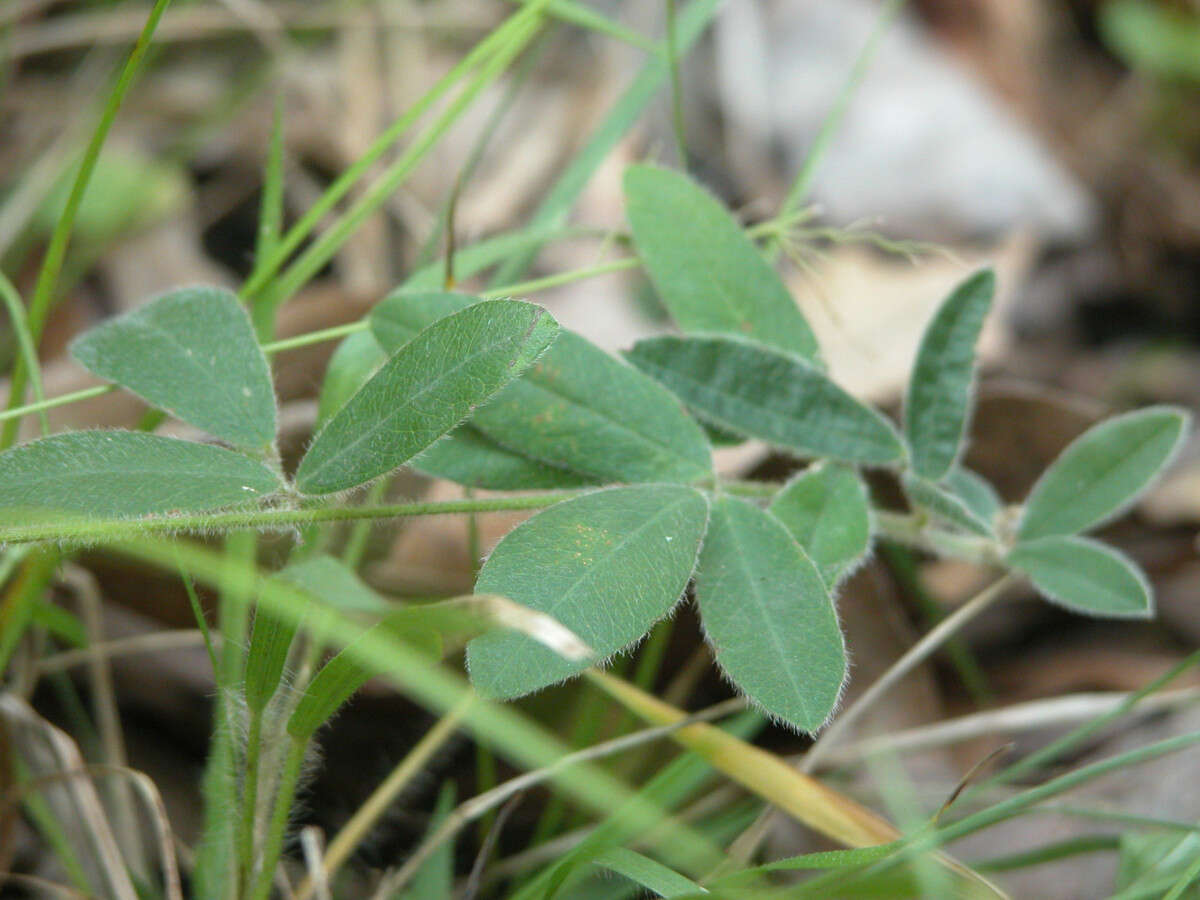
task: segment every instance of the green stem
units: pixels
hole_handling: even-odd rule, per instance
[[[250,709],[245,756],[243,788],[241,802],[241,814],[237,838],[242,884],[246,886],[250,885],[254,876],[255,823],[258,800],[258,772],[260,761],[260,743],[262,739],[262,729],[263,711],[259,709]]]
[[[677,153],[680,167],[686,171],[688,164],[684,115],[682,101],[682,89],[676,40],[676,0],[666,0],[666,35],[665,39],[670,77],[672,120]]]
[[[269,900],[276,867],[281,856],[286,829],[290,819],[292,803],[299,782],[304,760],[306,745],[306,739],[293,737],[286,756],[277,794],[272,809],[259,870],[253,888],[249,894],[250,900]]]
[[[39,368],[36,346],[29,329],[24,306],[16,289],[8,278],[0,271],[0,297],[6,306],[21,356],[29,374],[29,380],[35,400],[39,403],[45,403],[45,398]],[[43,408],[40,412],[40,419],[43,435],[48,434],[50,430],[49,422]]]
[[[105,141],[126,93],[140,69],[158,23],[171,0],[156,0],[136,43],[106,101],[101,117],[85,151],[62,214],[55,227],[35,287],[28,314],[29,331],[35,345],[39,341],[51,308],[58,277],[62,268],[76,216]],[[13,371],[7,407],[11,409],[19,405],[30,373],[19,357]],[[20,417],[6,421],[0,436],[0,449],[9,447],[16,438]]]
[[[283,529],[321,522],[406,518],[417,516],[540,509],[582,494],[585,489],[470,500],[439,501],[355,507],[322,507],[307,509],[254,510],[127,520],[98,520],[0,527],[0,544],[16,544],[40,541],[62,541],[79,543],[119,541],[156,534],[183,532],[228,531],[243,529]]]

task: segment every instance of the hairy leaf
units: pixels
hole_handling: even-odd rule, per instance
[[[1073,536],[1048,538],[1020,543],[1008,554],[1008,563],[1029,575],[1035,587],[1048,599],[1071,610],[1094,616],[1147,618],[1153,615],[1153,599],[1150,586],[1141,570],[1129,559],[1114,549],[1091,539]]]
[[[269,368],[246,311],[232,293],[216,287],[192,287],[170,292],[129,313],[110,320],[83,334],[71,346],[71,354],[93,374],[131,390],[149,403],[236,446],[257,449],[271,444],[276,433],[276,406]]]
[[[608,354],[574,332],[564,331],[543,358],[520,380],[512,384],[474,414],[469,424],[506,449],[562,469],[572,470],[589,480],[634,482],[645,481],[691,482],[712,474],[709,444],[698,425],[686,414],[675,397],[652,380]],[[470,301],[461,294],[398,294],[389,297],[372,312],[373,331],[384,348],[395,346],[424,323]]]
[[[823,374],[797,358],[743,340],[721,337],[659,337],[638,342],[627,356],[637,366],[670,388],[698,415],[723,428],[729,428],[800,453],[870,464],[886,464],[902,459],[904,448],[894,428],[883,416],[856,400]]]
[[[295,626],[273,615],[266,609],[260,607],[256,610],[249,650],[246,654],[244,688],[246,703],[250,710],[261,712],[275,693],[280,683],[290,647],[295,633]]]
[[[319,394],[316,427],[319,431],[332,417],[382,366],[387,360],[387,356],[371,333],[363,331],[354,333],[343,339],[329,360]]]
[[[466,486],[490,490],[542,490],[581,487],[596,482],[593,478],[531,458],[501,445],[468,422],[455,429],[411,461],[412,467],[428,475],[453,481]]]
[[[494,550],[481,571],[475,592],[500,595],[554,617],[596,652],[593,659],[567,660],[522,633],[493,632],[470,641],[467,659],[472,680],[480,692],[495,698],[514,698],[566,679],[635,642],[674,606],[690,579],[707,521],[707,502],[702,494],[684,486],[644,485],[597,491],[550,507],[509,533]]]
[[[818,356],[817,342],[809,326],[783,282],[719,201],[684,175],[659,167],[640,165],[628,167],[624,180],[627,210],[635,245],[662,300],[684,332],[717,332],[752,338],[815,362]]]
[[[1005,504],[1002,499],[991,484],[981,476],[973,471],[959,465],[954,467],[942,481],[942,486],[958,497],[977,518],[986,523],[993,523]]]
[[[18,446],[0,454],[0,509],[48,510],[100,517],[127,517],[174,512],[196,512],[256,502],[281,488],[277,475],[253,458],[223,448],[144,433],[114,430],[65,433]],[[0,514],[0,519],[11,522],[21,519],[20,514]]]
[[[752,504],[736,498],[722,498],[715,503],[696,578],[696,591],[704,628],[721,668],[742,691],[765,710],[799,729],[814,732],[824,724],[836,704],[846,673],[844,642],[829,594],[814,564],[777,519]]]
[[[937,484],[911,474],[907,472],[903,478],[903,485],[905,492],[913,504],[942,522],[974,534],[987,537],[992,536],[993,532],[990,522],[980,518],[967,502],[956,494]]]
[[[842,576],[868,552],[870,543],[870,512],[867,487],[854,469],[834,463],[818,463],[805,470],[787,484],[771,501],[770,512],[781,521],[817,567],[826,585],[832,590]]]
[[[961,451],[966,431],[975,366],[975,346],[994,295],[995,277],[991,270],[983,270],[965,280],[944,301],[925,331],[911,376],[905,406],[905,429],[911,453],[912,466],[918,475],[931,481],[939,481],[948,473]]]
[[[559,334],[556,321],[539,306],[516,301],[484,301],[437,321],[397,350],[375,375],[338,412],[316,437],[296,473],[297,488],[306,494],[328,494],[360,485],[397,468],[450,430],[532,364]]]
[[[1072,443],[1040,478],[1027,501],[1017,532],[1018,538],[1024,540],[1082,532],[1110,519],[1128,507],[1164,468],[1176,451],[1189,424],[1189,414],[1177,408],[1156,406],[1114,417],[1091,428]]]

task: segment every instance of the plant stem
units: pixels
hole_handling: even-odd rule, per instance
[[[237,840],[242,885],[249,886],[254,876],[255,822],[258,803],[258,773],[261,751],[263,709],[252,708],[249,713],[246,750],[244,756],[244,772],[240,819]]]
[[[59,541],[77,543],[103,543],[165,533],[222,531],[244,529],[286,529],[296,526],[324,522],[405,518],[418,516],[540,509],[585,493],[585,489],[467,500],[420,502],[376,506],[254,510],[139,519],[82,520],[55,525],[39,524],[0,527],[0,544],[17,544],[41,541]]]
[[[670,74],[672,121],[679,166],[686,172],[688,166],[686,143],[686,134],[682,101],[682,90],[676,41],[676,0],[666,0],[666,31],[665,42]]]
[[[290,819],[292,804],[302,771],[307,741],[303,738],[292,737],[285,761],[273,807],[256,880],[248,895],[251,900],[269,900],[275,869],[281,856],[286,829]]]
[[[24,306],[16,289],[8,278],[0,271],[0,298],[5,304],[18,345],[19,350],[29,374],[29,380],[35,400],[39,403],[45,403],[45,398],[39,370],[36,344],[29,330]],[[40,419],[43,435],[48,434],[51,429],[43,407],[40,411]]]
[[[1004,575],[968,601],[944,619],[915,644],[834,721],[821,735],[805,755],[800,769],[807,773],[813,771],[837,743],[837,739],[895,685],[936,651],[944,642],[964,625],[988,608],[1002,596],[1015,579],[1013,575]]]
[[[103,111],[83,156],[62,214],[55,227],[38,278],[28,312],[29,333],[35,346],[39,340],[51,308],[57,281],[63,265],[74,222],[103,145],[126,93],[140,69],[158,23],[171,0],[156,0],[138,39],[105,103]],[[7,407],[11,409],[19,405],[30,373],[19,356],[13,370]],[[15,417],[6,422],[0,435],[0,449],[9,447],[16,438],[20,417]]]

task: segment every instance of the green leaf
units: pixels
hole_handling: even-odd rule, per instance
[[[354,645],[349,645],[325,663],[313,678],[291,715],[287,724],[287,731],[294,738],[309,739],[371,677],[372,671],[358,661],[353,650]]]
[[[224,448],[143,433],[113,430],[64,433],[15,447],[0,455],[0,508],[78,513],[96,517],[128,517],[175,512],[195,512],[257,502],[282,488],[277,475],[256,460]],[[12,515],[2,515],[2,520],[15,521]]]
[[[940,481],[953,466],[962,448],[967,425],[975,367],[975,346],[995,292],[995,275],[990,269],[978,272],[961,283],[942,304],[924,333],[911,376],[905,407],[905,429],[911,451],[912,466],[918,475],[931,481]]]
[[[720,427],[736,430],[800,454],[829,457],[866,464],[887,464],[902,459],[904,448],[892,425],[884,417],[855,399],[817,370],[798,359],[747,341],[723,337],[659,337],[638,342],[626,356],[637,366],[670,388],[698,415]]]
[[[556,467],[524,455],[501,445],[468,422],[458,427],[411,461],[412,468],[428,475],[449,480],[469,487],[505,491],[562,489],[586,486],[595,480],[579,473]]]
[[[324,426],[346,403],[382,366],[388,357],[370,332],[362,331],[351,334],[343,339],[329,360],[319,393],[316,430]]]
[[[423,607],[401,605],[387,600],[363,582],[353,570],[340,560],[328,555],[321,554],[283,568],[274,577],[278,580],[296,586],[317,600],[320,604],[310,608],[308,630],[319,638],[326,622],[318,613],[333,610],[378,618],[382,627],[386,628],[429,658],[438,659],[442,654],[442,638],[438,631],[419,614]]]
[[[413,875],[409,888],[399,895],[395,900],[442,900],[453,895],[454,867],[454,845],[452,841],[443,841],[437,849],[431,852]],[[453,810],[457,790],[455,781],[448,779],[443,783],[425,833],[426,838],[436,833]]]
[[[1185,411],[1173,407],[1157,406],[1114,417],[1091,428],[1072,443],[1040,478],[1027,501],[1017,531],[1017,538],[1024,540],[1082,532],[1114,517],[1128,507],[1166,466],[1180,445],[1191,418]]]
[[[305,494],[327,494],[358,486],[397,468],[450,430],[532,364],[559,334],[556,321],[541,307],[518,301],[484,301],[437,321],[396,351],[387,362],[335,415],[315,439],[295,474],[297,487]]]
[[[918,508],[923,510],[942,522],[980,536],[989,537],[994,534],[990,523],[980,518],[976,513],[962,498],[939,485],[906,472],[902,479],[903,487],[910,501]]]
[[[277,573],[275,577],[300,588],[335,609],[355,613],[384,614],[394,611],[395,607],[359,579],[357,575],[340,560],[325,554],[321,554],[288,566]]]
[[[1166,80],[1200,83],[1200,16],[1184,7],[1179,8],[1146,0],[1113,0],[1102,5],[1099,18],[1100,33],[1105,42],[1129,67]]]
[[[470,424],[500,446],[560,469],[568,469],[590,480],[633,482],[646,481],[691,482],[711,475],[710,447],[702,431],[667,390],[634,369],[611,356],[574,332],[563,331],[553,346],[524,377],[510,385],[471,417]],[[426,322],[471,301],[457,294],[397,294],[393,295],[376,307],[371,316],[372,329],[385,349],[394,346]]]
[[[846,672],[844,642],[831,599],[815,566],[778,519],[744,500],[725,497],[715,503],[696,578],[696,593],[706,634],[714,648],[718,664],[735,685],[757,705],[798,729],[814,733],[825,723],[838,700]]]
[[[71,346],[72,356],[91,372],[128,389],[159,408],[238,447],[260,449],[272,443],[276,430],[276,404],[268,365],[246,312],[233,293],[214,287],[193,287],[170,292],[131,312],[108,321],[80,336]]]
[[[295,628],[260,606],[256,609],[250,646],[246,656],[244,686],[246,703],[249,710],[261,712],[274,694],[280,683],[287,658],[295,633]]]
[[[991,484],[980,475],[960,465],[954,467],[942,481],[942,486],[958,497],[977,518],[986,523],[994,523],[1004,506],[1004,502]]]
[[[809,467],[788,483],[771,501],[770,512],[781,521],[817,567],[826,585],[832,590],[839,580],[865,556],[870,546],[870,519],[868,491],[860,476],[851,468],[839,464],[821,462]]]
[[[1141,570],[1123,554],[1099,542],[1086,538],[1072,536],[1047,538],[1019,543],[1007,556],[1009,564],[1029,575],[1035,587],[1048,599],[1071,610],[1094,616],[1145,618],[1153,616],[1153,600],[1151,588]]]
[[[600,852],[590,861],[595,865],[623,876],[659,897],[670,898],[706,892],[700,885],[657,861],[635,851],[622,847],[611,847]]]
[[[470,641],[467,658],[471,679],[480,692],[496,699],[514,698],[559,682],[631,645],[672,609],[689,581],[707,522],[707,503],[703,495],[688,487],[667,485],[645,485],[597,491],[550,507],[512,531],[498,544],[482,569],[475,592],[500,595],[555,618],[596,652],[593,659],[567,660],[526,635],[510,632],[493,632]]]
[[[636,248],[664,304],[684,332],[717,332],[752,338],[816,362],[819,348],[813,333],[782,280],[722,204],[709,193],[682,174],[657,167],[640,165],[627,168],[624,179],[627,210]]]

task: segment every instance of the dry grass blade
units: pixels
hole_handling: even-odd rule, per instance
[[[902,838],[896,828],[872,811],[794,768],[783,759],[707,724],[697,723],[680,728],[672,735],[675,741],[703,757],[716,769],[817,832],[849,847],[868,847],[891,842]],[[686,714],[629,683],[597,670],[590,670],[589,676],[593,682],[645,720],[664,725],[685,722]],[[944,854],[937,853],[937,859],[960,877],[970,896],[1005,897],[1003,893],[980,876]]]
[[[151,633],[96,643],[84,648],[60,652],[44,657],[36,662],[35,670],[38,677],[68,670],[77,666],[89,664],[98,659],[110,659],[119,656],[168,652],[176,650],[204,647],[204,635],[197,629],[178,629]],[[213,640],[219,643],[220,636],[214,633]]]
[[[89,885],[104,886],[101,893],[119,900],[137,900],[138,895],[129,877],[102,803],[93,785],[86,779],[73,778],[69,782],[47,786],[43,794],[88,878]],[[9,728],[13,752],[23,760],[33,778],[85,771],[86,765],[75,743],[63,732],[41,718],[26,703],[11,695],[0,695],[0,713]],[[16,796],[6,798],[6,804],[19,802],[19,789],[15,789]]]

